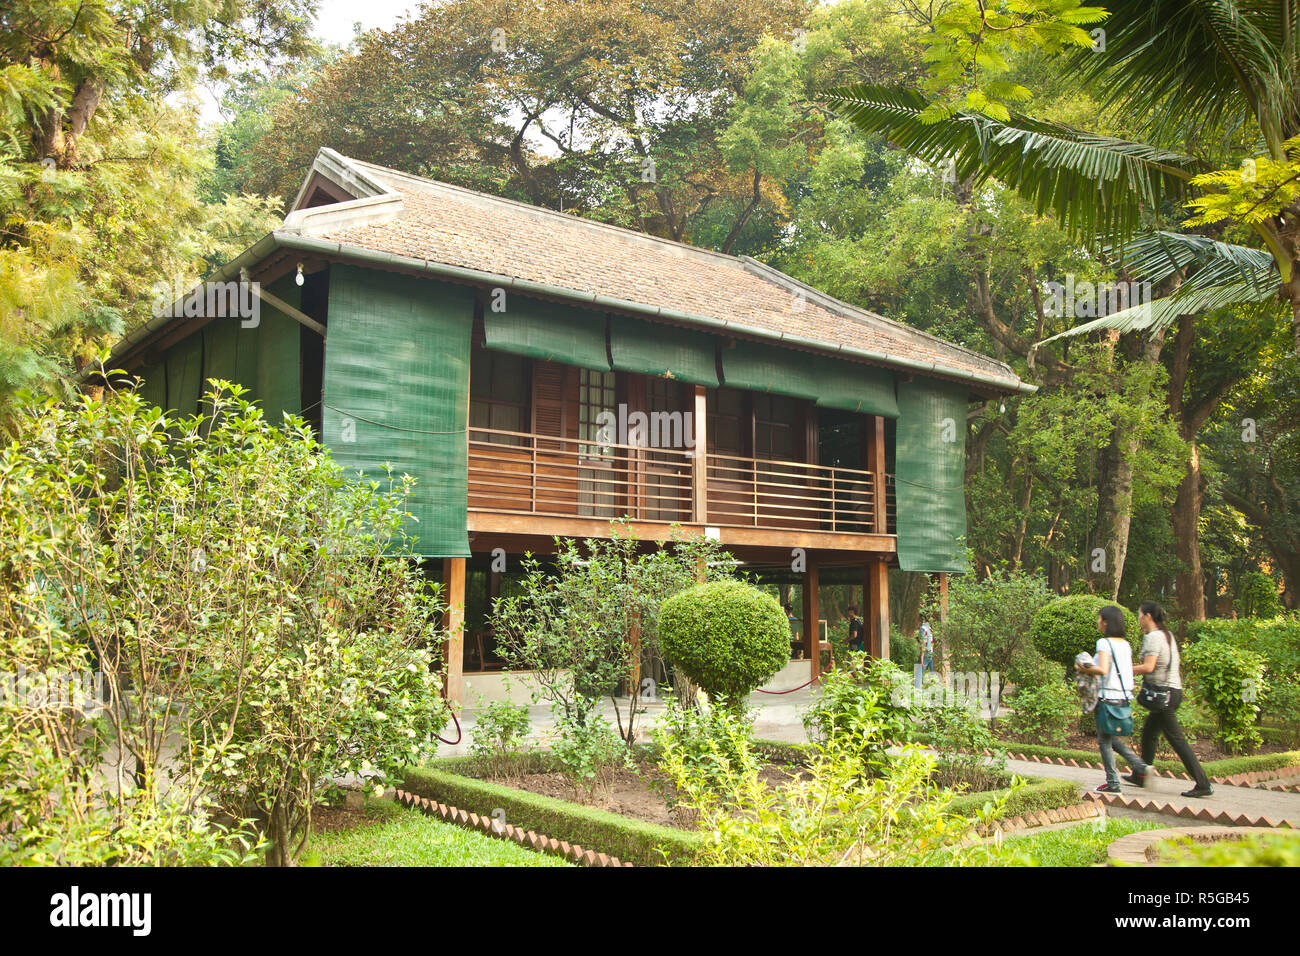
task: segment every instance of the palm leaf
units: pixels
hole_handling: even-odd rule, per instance
[[[1296,64],[1296,31],[1300,24],[1300,4],[1275,0],[1106,0],[1105,52],[1079,52],[1073,60],[1084,82],[1106,91],[1106,103],[1119,105],[1127,115],[1142,119],[1144,131],[1160,142],[1209,139],[1225,133],[1237,133],[1247,124],[1257,125],[1274,149],[1281,144],[1286,129],[1297,129]]]
[[[1142,143],[1097,135],[1015,114],[1006,122],[959,110],[934,123],[920,116],[932,102],[925,94],[911,89],[863,84],[825,91],[820,97],[830,109],[864,132],[882,134],[891,143],[924,160],[938,165],[952,159],[958,177],[979,182],[994,177],[1036,204],[1039,213],[1052,212],[1074,235],[1127,237],[1137,228],[1143,209],[1155,209],[1164,198],[1182,199],[1187,181],[1202,168],[1192,157]]]
[[[1184,293],[1234,282],[1246,282],[1267,295],[1275,292],[1280,280],[1276,262],[1268,251],[1215,240],[1204,236],[1159,231],[1136,238],[1124,245],[1106,249],[1107,254],[1121,263],[1125,272],[1141,280],[1158,283],[1178,274],[1184,277],[1175,297]]]

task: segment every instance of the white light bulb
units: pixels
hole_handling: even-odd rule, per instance
[[[297,267],[297,272],[295,278],[296,285],[301,286],[304,284],[304,279],[303,266],[300,262]]]

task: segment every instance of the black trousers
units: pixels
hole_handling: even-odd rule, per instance
[[[1173,688],[1171,693],[1169,706],[1164,711],[1148,711],[1143,728],[1141,742],[1142,760],[1149,765],[1154,761],[1158,737],[1163,734],[1199,788],[1210,789],[1210,781],[1190,745],[1177,719],[1176,712],[1183,699],[1182,689]]]

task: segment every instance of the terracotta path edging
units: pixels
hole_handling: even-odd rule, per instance
[[[481,831],[492,837],[511,840],[529,849],[559,855],[579,864],[595,867],[634,867],[633,863],[619,860],[615,857],[552,838],[486,817],[421,797],[397,788],[392,794],[398,802],[427,814],[437,816],[450,823]]]
[[[1095,801],[1084,801],[1063,807],[1041,810],[1006,819],[998,819],[991,821],[987,828],[988,834],[998,831],[1004,834],[1053,824],[1080,821],[1104,816],[1103,807]]]
[[[1289,820],[1220,811],[1216,812],[1206,807],[1196,808],[1189,806],[1177,807],[1172,804],[1153,799],[1113,793],[1098,793],[1094,791],[1085,794],[1085,798],[1111,805],[1117,805],[1130,809],[1158,813],[1233,827],[1256,827],[1297,829],[1296,824]]]

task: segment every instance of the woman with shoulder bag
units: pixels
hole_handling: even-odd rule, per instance
[[[1158,736],[1163,733],[1196,785],[1181,794],[1185,797],[1204,797],[1213,794],[1211,783],[1189,744],[1177,719],[1176,712],[1183,698],[1178,646],[1166,627],[1165,611],[1155,601],[1145,601],[1139,607],[1139,621],[1145,636],[1139,653],[1143,663],[1133,666],[1133,673],[1146,675],[1137,701],[1149,711],[1143,728],[1141,745],[1143,761],[1148,765],[1154,760]],[[1125,778],[1140,785],[1145,784],[1145,773]]]
[[[1095,712],[1100,753],[1106,774],[1106,782],[1097,788],[1097,792],[1118,793],[1122,790],[1117,772],[1114,751],[1118,751],[1131,766],[1133,773],[1128,779],[1144,780],[1149,768],[1145,762],[1130,750],[1122,738],[1132,733],[1132,717],[1131,704],[1133,683],[1132,650],[1125,635],[1125,624],[1122,611],[1114,605],[1101,608],[1097,622],[1098,630],[1102,637],[1097,641],[1093,665],[1084,665],[1077,668],[1080,672],[1097,675],[1102,678]]]

